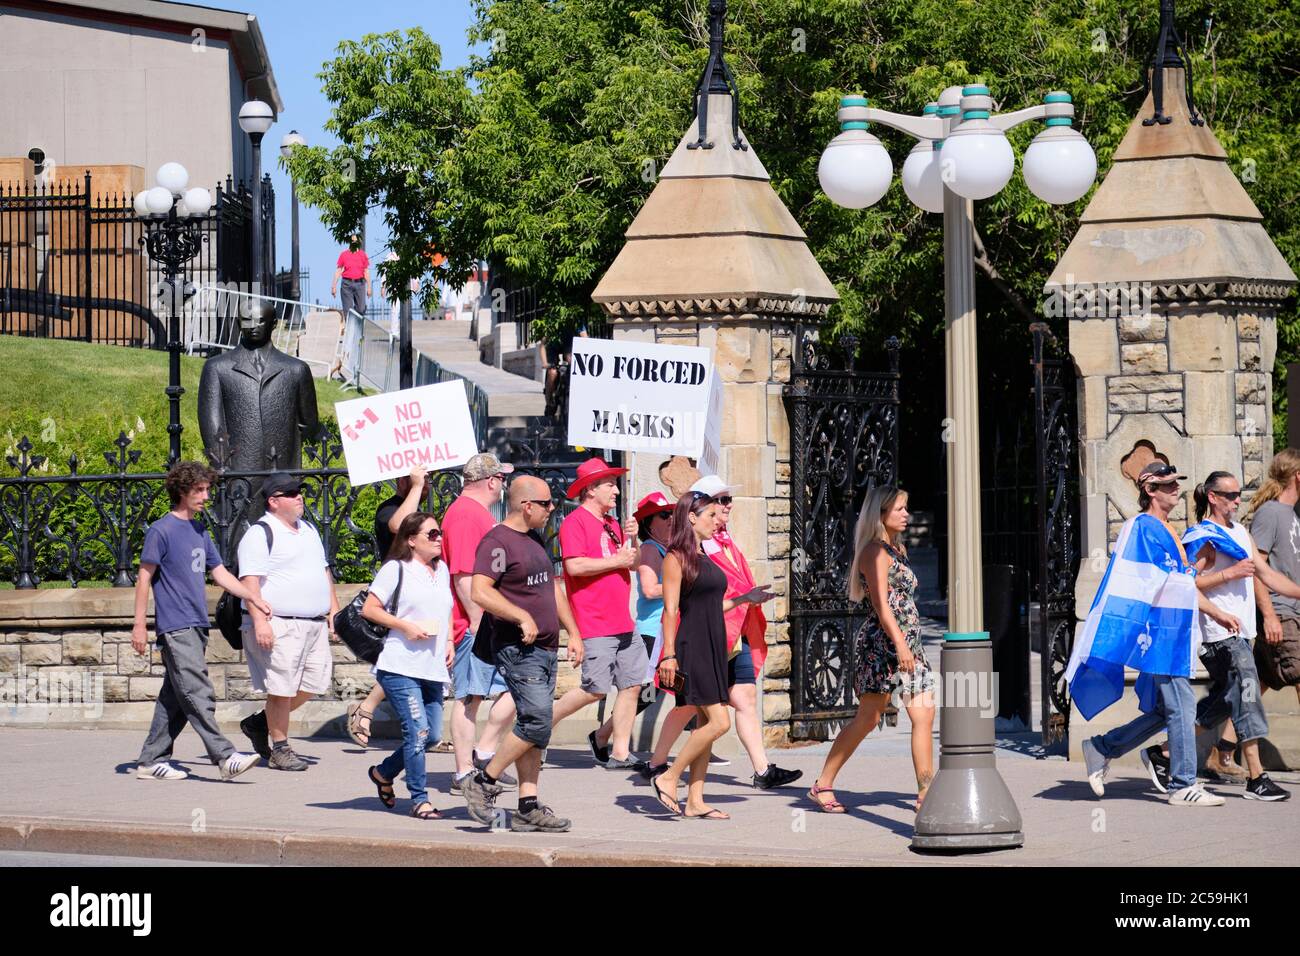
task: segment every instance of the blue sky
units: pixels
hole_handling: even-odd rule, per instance
[[[470,51],[466,33],[473,20],[469,0],[375,0],[359,3],[352,0],[237,0],[219,5],[253,14],[258,18],[285,109],[264,140],[263,169],[271,173],[276,193],[277,267],[287,268],[291,260],[290,182],[278,162],[279,144],[284,135],[294,128],[313,145],[334,145],[338,142],[323,130],[331,110],[316,78],[342,39],[358,39],[364,35],[419,26],[441,46],[444,69],[467,65]],[[328,302],[330,281],[339,249],[312,209],[300,205],[300,255],[303,268],[310,269],[311,299]],[[373,214],[367,222],[367,250],[374,261],[382,260],[388,237],[381,219]]]

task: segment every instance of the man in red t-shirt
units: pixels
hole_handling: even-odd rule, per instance
[[[366,312],[366,303],[372,292],[372,288],[369,257],[361,247],[359,234],[351,234],[349,238],[349,248],[340,252],[331,286],[331,297],[338,294],[339,280],[342,279],[342,308],[345,319],[351,309],[364,318]]]
[[[649,665],[645,644],[635,633],[630,611],[631,570],[639,561],[635,546],[636,522],[630,516],[621,529],[612,515],[620,491],[616,479],[627,469],[610,467],[602,460],[594,457],[578,467],[577,478],[567,491],[570,498],[580,498],[580,505],[564,519],[559,532],[567,596],[583,640],[569,643],[569,660],[582,666],[582,682],[555,703],[552,725],[587,705],[604,699],[612,687],[618,691],[613,711],[613,729],[608,750],[597,743],[594,730],[588,738],[595,761],[610,770],[638,770],[641,763],[630,755],[630,740],[639,692]]]
[[[483,611],[470,597],[476,550],[484,537],[497,523],[488,509],[500,502],[506,474],[513,472],[513,466],[501,463],[494,454],[484,453],[471,457],[464,467],[462,492],[448,508],[442,522],[443,558],[452,577],[453,593],[452,640],[456,650],[452,670],[454,700],[451,723],[456,769],[451,790],[457,791],[463,778],[477,768],[485,767],[495,753],[500,739],[515,719],[515,706],[506,684],[496,668],[473,655],[473,647]],[[497,696],[475,747],[476,715],[481,700]],[[497,781],[511,787],[514,781],[508,776]]]

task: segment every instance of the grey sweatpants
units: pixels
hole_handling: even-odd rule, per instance
[[[150,730],[139,758],[140,765],[148,765],[171,758],[175,741],[188,722],[199,736],[213,762],[219,764],[236,751],[234,745],[221,734],[215,716],[215,693],[208,674],[205,656],[207,629],[187,628],[169,633],[159,639],[159,648],[165,669],[163,683],[157,699]]]

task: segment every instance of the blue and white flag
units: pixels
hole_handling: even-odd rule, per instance
[[[1226,528],[1206,518],[1198,524],[1189,527],[1183,535],[1181,541],[1190,559],[1194,559],[1195,554],[1206,544],[1210,544],[1214,549],[1235,562],[1249,557],[1248,553],[1229,535]]]
[[[1074,705],[1088,720],[1123,696],[1125,666],[1141,672],[1136,688],[1141,709],[1147,713],[1156,705],[1152,675],[1192,676],[1198,645],[1196,624],[1197,592],[1193,574],[1166,526],[1154,516],[1140,514],[1124,524],[1082,631],[1075,641],[1066,675]]]

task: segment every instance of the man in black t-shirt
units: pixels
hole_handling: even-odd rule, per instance
[[[505,520],[486,534],[476,552],[471,598],[484,612],[481,628],[490,638],[496,665],[507,684],[517,710],[516,722],[485,769],[464,778],[460,786],[470,813],[479,823],[495,825],[495,800],[502,790],[496,779],[514,763],[519,777],[519,806],[510,823],[513,832],[564,832],[572,825],[538,803],[537,788],[542,752],[550,740],[561,625],[565,629],[571,648],[582,642],[560,579],[555,576],[553,563],[538,533],[555,507],[548,484],[539,478],[523,475],[514,479],[509,490],[509,510]]]

